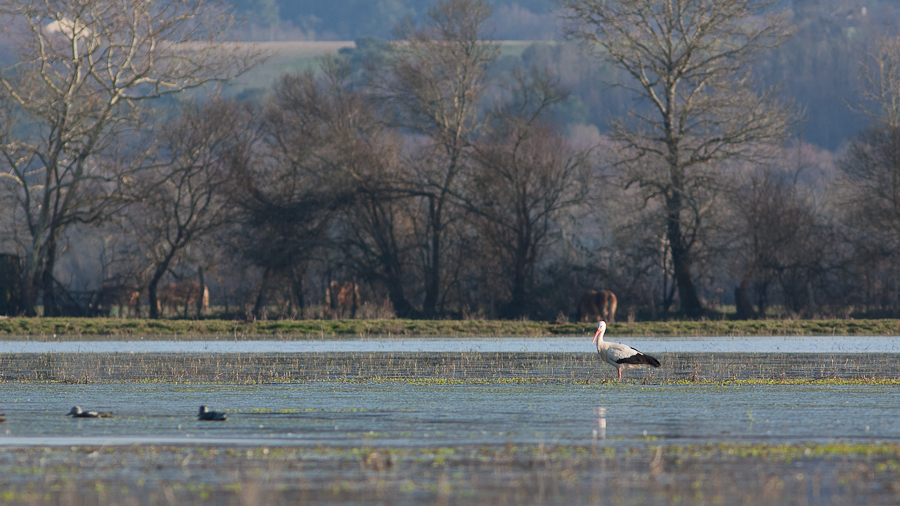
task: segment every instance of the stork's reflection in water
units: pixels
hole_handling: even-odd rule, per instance
[[[606,407],[599,406],[594,408],[594,413],[597,417],[597,427],[593,431],[593,439],[606,439]]]

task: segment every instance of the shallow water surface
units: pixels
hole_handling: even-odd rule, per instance
[[[591,342],[591,335],[583,336],[543,338],[500,337],[496,338],[377,338],[329,340],[288,340],[282,341],[170,340],[72,341],[36,341],[22,340],[0,341],[0,353],[34,354],[57,353],[211,353],[232,354],[255,353],[425,353],[462,352],[495,353],[509,352],[534,353],[587,352],[596,351]],[[687,352],[698,353],[900,353],[900,336],[798,336],[782,337],[623,337],[607,336],[607,340],[624,343],[648,353]]]
[[[900,386],[731,386],[683,385],[645,386],[626,384],[580,386],[568,384],[548,385],[412,385],[404,383],[318,383],[250,386],[221,385],[151,385],[128,383],[77,385],[0,383],[0,411],[8,418],[0,427],[0,446],[130,444],[135,443],[313,446],[318,445],[353,446],[365,445],[418,446],[488,444],[579,444],[630,445],[647,441],[692,442],[746,441],[751,442],[825,442],[835,440],[900,441]],[[115,413],[110,419],[73,419],[63,415],[74,405]],[[195,417],[200,404],[229,412],[226,422],[198,422]]]

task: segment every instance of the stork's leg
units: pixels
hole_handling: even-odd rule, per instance
[[[618,379],[622,380],[622,369],[618,368],[617,368],[618,375]]]

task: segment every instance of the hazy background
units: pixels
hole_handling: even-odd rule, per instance
[[[797,133],[804,141],[829,150],[838,150],[847,139],[864,125],[863,116],[852,111],[847,105],[857,100],[858,62],[870,49],[874,36],[897,33],[900,3],[884,0],[781,0],[780,7],[791,11],[797,34],[762,62],[756,70],[767,86],[779,87],[784,96],[794,100],[805,110],[805,121]],[[557,71],[562,81],[574,94],[563,119],[567,123],[594,125],[603,133],[607,117],[621,113],[629,107],[621,95],[604,84],[614,80],[615,73],[599,66],[574,43],[559,44],[563,39],[554,14],[555,4],[550,0],[488,1],[493,7],[493,38],[499,41],[541,41],[533,44],[503,44],[506,60],[520,58],[527,64],[549,65]],[[433,2],[412,0],[312,0],[301,2],[281,0],[240,0],[235,3],[236,9],[247,21],[240,35],[242,39],[264,42],[311,41],[353,41],[366,36],[390,40],[394,26],[407,18],[418,20]],[[241,82],[243,87],[263,87],[268,76],[272,78],[284,71],[307,67],[313,64],[311,57],[342,45],[299,45],[275,44],[278,54],[266,69]],[[505,65],[502,58],[496,65]]]
[[[900,310],[900,273],[892,251],[865,256],[853,224],[843,223],[842,207],[835,194],[842,186],[837,165],[853,136],[869,125],[860,98],[859,63],[873,53],[876,39],[900,34],[900,3],[896,0],[781,0],[774,8],[788,10],[795,35],[765,56],[752,69],[764,87],[777,89],[781,99],[794,104],[804,118],[784,142],[783,167],[775,167],[772,185],[797,202],[818,224],[801,230],[809,235],[804,247],[785,254],[791,262],[781,275],[779,292],[771,294],[770,304],[794,305],[793,314],[819,315],[814,299],[837,308],[850,302]],[[644,106],[615,84],[625,79],[616,68],[603,63],[578,43],[564,39],[551,0],[488,1],[494,8],[489,22],[491,38],[499,43],[500,57],[488,68],[491,83],[501,83],[517,68],[549,68],[570,93],[564,101],[553,106],[552,126],[579,149],[597,145],[592,206],[558,229],[547,254],[537,262],[536,290],[541,307],[529,315],[546,319],[574,314],[575,300],[586,288],[609,287],[619,294],[622,313],[635,306],[638,317],[656,315],[652,302],[667,291],[668,273],[649,263],[655,239],[648,232],[646,244],[622,210],[627,203],[618,189],[604,183],[601,167],[612,155],[605,137],[609,121]],[[398,22],[420,23],[432,1],[394,0],[240,0],[230,3],[245,22],[229,37],[254,43],[271,55],[265,64],[224,87],[224,96],[262,106],[272,99],[273,84],[284,74],[318,69],[319,57],[337,52],[350,58],[358,69],[386,48]],[[69,290],[94,291],[108,279],[125,276],[115,266],[134,261],[120,251],[129,240],[105,223],[73,227],[64,237],[66,245],[56,267],[56,279]],[[232,254],[210,237],[183,257],[172,271],[189,280],[203,266],[214,303],[241,313],[262,291],[263,269],[236,261]],[[365,279],[365,268],[327,248],[312,261],[307,273],[296,274],[307,305],[322,304],[330,280]],[[494,317],[507,295],[500,286],[464,270],[470,263],[461,261],[454,275],[459,289],[455,305],[444,314]],[[724,255],[717,252],[698,268],[701,293],[711,306],[734,303],[733,290],[740,281],[740,246]],[[735,224],[743,211],[730,216],[723,206],[721,233],[733,240],[746,236]],[[10,40],[15,27],[0,34],[0,58],[6,66],[18,61]],[[204,100],[212,93],[204,88],[159,102],[161,111],[188,98]],[[363,300],[385,300],[385,289],[376,282],[362,283]],[[409,298],[415,307],[421,304],[420,272],[410,273]],[[458,258],[488,258],[462,235],[459,243],[474,250]],[[762,282],[749,290],[764,299],[774,288]],[[18,252],[13,240],[0,236],[0,251]],[[835,249],[827,259],[810,258],[827,247]],[[778,202],[772,204],[775,216],[781,213]],[[756,167],[738,170],[750,176]],[[834,230],[827,238],[820,230]]]

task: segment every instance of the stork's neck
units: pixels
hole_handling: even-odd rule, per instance
[[[603,336],[605,332],[605,327],[599,325],[597,331],[595,332],[594,341],[596,345],[599,353],[601,350],[603,340]]]

